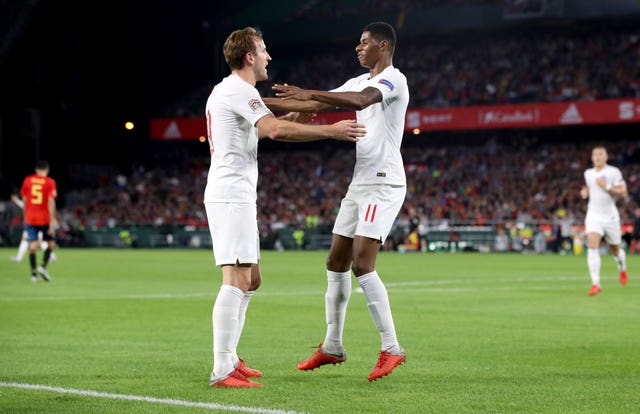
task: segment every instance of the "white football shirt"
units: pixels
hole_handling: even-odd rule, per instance
[[[239,202],[256,203],[257,195],[258,167],[257,159],[258,131],[255,125],[258,120],[272,113],[263,102],[257,89],[234,74],[230,74],[214,87],[206,103],[207,131],[211,154],[211,163],[204,195],[204,202]]]
[[[596,171],[595,168],[590,168],[584,171],[585,182],[589,190],[589,199],[587,209],[587,217],[607,221],[617,221],[620,219],[618,210],[613,196],[607,191],[599,186],[596,182],[596,178],[603,177],[606,181],[607,185],[615,186],[624,183],[621,171],[616,167],[607,164],[600,171]]]
[[[348,80],[341,86],[330,91],[333,92],[358,92],[368,87],[376,87],[382,94],[382,101],[356,112],[356,117],[358,122],[366,125],[367,134],[356,143],[356,161],[351,184],[359,185],[364,184],[377,184],[406,185],[406,178],[400,149],[404,132],[406,110],[409,102],[409,92],[406,77],[396,68],[390,66],[372,79],[368,73]]]

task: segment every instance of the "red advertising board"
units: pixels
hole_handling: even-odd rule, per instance
[[[410,108],[406,113],[405,131],[434,131],[513,128],[620,123],[640,123],[640,99],[616,99],[614,100],[584,101],[569,102],[460,107],[437,109]],[[185,118],[160,118],[151,120],[150,138],[168,140],[194,139],[206,135],[205,116]],[[314,122],[319,124],[332,123],[342,119],[355,118],[354,112],[324,112],[317,115]]]

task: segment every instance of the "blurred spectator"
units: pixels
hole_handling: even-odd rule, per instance
[[[545,235],[544,232],[540,226],[539,225],[535,233],[533,241],[534,247],[534,251],[537,253],[546,253],[547,251],[547,240]]]
[[[539,102],[578,101],[617,98],[640,98],[640,28],[590,23],[577,23],[570,26],[564,25],[528,29],[476,32],[465,31],[400,38],[401,44],[393,64],[406,74],[411,94],[410,107],[438,108],[460,106]],[[282,67],[273,64],[272,79],[301,87],[327,90],[338,86],[340,80],[363,72],[351,56],[354,52],[335,52],[343,48],[334,48],[330,51],[309,56],[302,55],[294,62]],[[199,104],[209,91],[207,85],[185,96],[184,101],[168,110],[172,116],[200,116],[203,110]],[[309,12],[353,14],[357,10],[345,2],[309,2]],[[380,9],[410,10],[423,2],[405,1],[401,2],[371,1]],[[272,96],[270,80],[257,85],[265,96]],[[333,7],[338,3],[343,7]]]
[[[585,204],[577,195],[583,182],[582,172],[589,162],[583,157],[594,143],[590,141],[538,141],[534,135],[510,132],[478,143],[469,142],[441,144],[411,137],[402,149],[408,186],[405,204],[396,222],[388,248],[404,242],[415,214],[419,215],[423,231],[457,225],[493,226],[497,223],[514,223],[526,214],[530,223],[554,223],[560,205],[578,226],[584,222]],[[187,161],[161,162],[156,166],[133,165],[129,171],[117,171],[91,183],[81,180],[73,184],[77,187],[64,191],[59,209],[62,243],[82,243],[83,230],[147,226],[159,229],[189,227],[206,229],[204,210],[192,207],[200,204],[207,170],[207,155]],[[318,232],[330,233],[337,208],[350,180],[354,155],[350,146],[321,144],[292,150],[282,145],[263,151],[259,163],[258,210],[261,238],[269,237],[275,244],[277,231],[290,225],[300,229],[315,226]],[[640,140],[615,140],[606,145],[627,178],[630,200],[619,205],[622,222],[630,224],[636,219],[634,210],[640,206]],[[1,214],[5,234],[21,233],[21,211],[5,202],[5,210]]]
[[[553,222],[553,237],[551,249],[554,253],[561,253],[566,254],[572,250],[572,228],[574,220],[572,213],[563,208],[559,208],[556,212]]]
[[[494,245],[494,251],[499,252],[506,252],[510,250],[510,240],[505,228],[504,224],[500,224],[496,226],[497,235],[496,235]]]
[[[577,229],[573,234],[573,244],[572,242],[573,251],[574,255],[578,256],[583,254],[584,252],[584,247],[585,243],[586,235],[581,229]]]
[[[640,254],[640,207],[636,207],[634,211],[634,216],[632,236],[630,244],[630,252]]]

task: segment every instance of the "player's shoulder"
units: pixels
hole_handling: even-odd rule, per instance
[[[207,101],[207,106],[215,110],[223,110],[235,108],[248,102],[260,102],[261,97],[256,88],[236,76],[229,75],[213,88],[212,92]]]
[[[406,76],[399,68],[392,65],[387,68],[390,72],[396,74],[394,75],[398,76],[406,78]]]
[[[388,82],[390,82],[396,86],[400,87],[403,91],[408,89],[408,85],[406,76],[397,68],[393,66],[388,66],[381,74],[382,79],[384,79]]]
[[[404,93],[407,89],[407,81],[405,76],[395,68],[392,65],[386,68],[371,81],[376,83],[378,88],[385,86],[391,91],[395,93]]]
[[[391,77],[399,81],[406,83],[407,81],[406,75],[398,68],[394,66],[388,66],[383,72],[384,76],[387,77]]]
[[[230,95],[240,94],[247,93],[258,93],[256,88],[243,80],[239,76],[233,75],[228,75],[219,83],[215,86],[212,92],[213,94]]]
[[[350,83],[357,82],[357,83],[369,80],[370,78],[370,74],[369,72],[359,75],[355,76],[347,80],[345,83]]]

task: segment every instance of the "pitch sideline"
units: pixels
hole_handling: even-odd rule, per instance
[[[287,411],[254,407],[249,407],[190,401],[173,399],[110,393],[101,392],[90,390],[81,390],[77,389],[56,387],[43,385],[8,382],[0,382],[0,387],[47,391],[65,394],[70,394],[83,396],[103,398],[164,404],[175,406],[194,407],[212,409],[233,412],[239,412],[261,414],[302,414],[304,413],[293,411]]]

